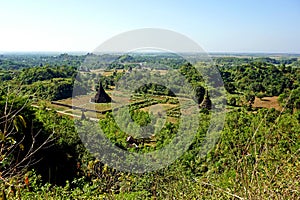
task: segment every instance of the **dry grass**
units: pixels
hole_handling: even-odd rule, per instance
[[[256,97],[255,96],[255,100],[253,106],[253,107],[262,108],[275,108],[277,110],[281,111],[282,109],[282,108],[279,103],[278,100],[278,96],[275,96],[271,97],[265,97],[261,99],[260,99]]]
[[[154,106],[158,108],[157,109],[153,109],[152,111],[156,113],[156,110],[158,109],[160,112],[162,108],[164,110],[162,111],[167,111],[167,110],[177,106],[176,104],[157,104],[155,105],[149,106],[141,108],[140,110],[144,111],[149,112],[149,111],[151,107],[154,108]]]

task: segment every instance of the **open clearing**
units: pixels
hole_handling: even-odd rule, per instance
[[[265,97],[261,99],[260,99],[256,97],[255,96],[255,100],[253,106],[253,107],[262,108],[275,108],[275,109],[280,111],[281,109],[282,111],[282,108],[279,103],[278,100],[278,96],[274,96],[272,97]]]

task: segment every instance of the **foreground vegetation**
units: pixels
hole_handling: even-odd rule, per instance
[[[115,72],[106,77],[89,72],[78,78],[74,66],[54,66],[20,67],[24,69],[8,68],[7,61],[0,74],[2,78],[0,97],[0,153],[0,185],[2,199],[170,199],[298,199],[300,195],[300,165],[299,161],[300,149],[300,72],[295,59],[263,59],[217,58],[216,62],[223,78],[228,98],[228,105],[225,126],[215,147],[203,158],[199,154],[205,133],[209,125],[210,116],[207,110],[200,112],[199,128],[193,142],[188,151],[172,164],[161,170],[140,174],[120,172],[109,167],[93,157],[85,148],[76,131],[74,120],[48,108],[48,101],[62,99],[72,96],[71,88],[76,78],[83,95],[96,83],[84,81],[93,76],[97,77],[104,82],[106,89],[112,88],[123,72]],[[107,137],[118,146],[129,151],[147,152],[162,148],[171,141],[173,136],[177,133],[178,125],[177,121],[168,121],[149,146],[141,143],[137,149],[129,148],[126,139],[128,135],[117,126],[111,114],[107,113],[99,122]],[[179,69],[189,80],[197,92],[198,103],[202,102],[205,90],[201,79],[190,66],[179,60],[175,60],[171,66]],[[158,85],[147,85],[136,92],[144,97],[155,95],[167,96],[169,101],[175,105],[178,103],[172,93],[165,88]],[[142,108],[153,102],[150,97],[149,102],[131,105],[131,118],[141,126],[149,123],[149,113]],[[252,108],[255,96],[262,99],[266,96],[278,96],[283,109]],[[113,63],[112,67],[126,68],[131,63],[142,58],[120,57],[120,63]],[[176,109],[172,108],[167,114],[178,117]],[[80,63],[79,56],[73,58]],[[31,107],[34,102],[39,107]],[[157,59],[153,65],[159,65]],[[166,59],[161,58],[163,65]],[[36,99],[44,99],[37,103]]]

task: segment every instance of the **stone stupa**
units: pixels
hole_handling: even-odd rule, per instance
[[[101,81],[97,92],[94,98],[91,98],[91,102],[98,103],[110,103],[112,101],[110,96],[106,93],[103,87]]]
[[[199,107],[205,109],[211,110],[212,108],[212,101],[210,99],[208,92],[208,91],[206,88],[205,96]]]

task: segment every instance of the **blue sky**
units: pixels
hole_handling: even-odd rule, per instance
[[[0,3],[0,51],[92,51],[104,41],[120,33],[140,28],[162,28],[172,30],[185,35],[195,41],[205,50],[209,52],[265,52],[300,53],[300,1],[294,0],[271,1],[267,0],[231,0],[223,1],[209,0],[205,1],[195,0],[127,0],[120,1],[110,0],[3,0]]]

